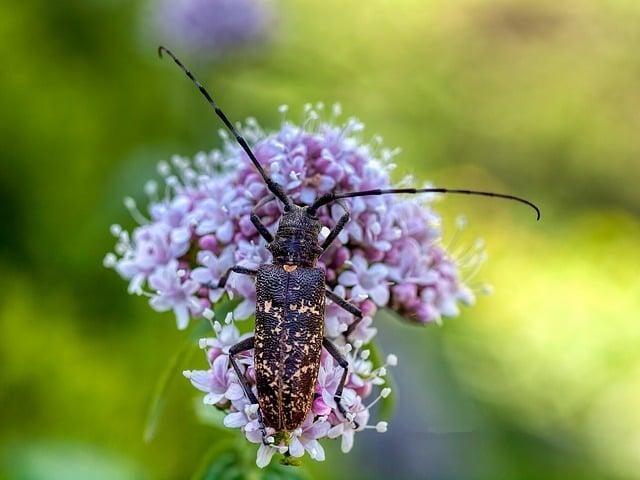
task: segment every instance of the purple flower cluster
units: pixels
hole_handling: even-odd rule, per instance
[[[340,413],[334,398],[343,370],[330,355],[323,351],[316,387],[316,398],[305,420],[299,428],[292,432],[276,434],[273,429],[267,428],[269,445],[263,444],[256,404],[249,403],[229,362],[229,348],[243,338],[234,324],[232,314],[228,314],[224,327],[218,322],[214,323],[215,337],[200,339],[200,345],[205,351],[209,366],[208,370],[189,370],[182,372],[197,389],[205,393],[202,401],[207,405],[214,405],[225,412],[224,425],[230,428],[239,428],[250,442],[259,444],[256,463],[261,468],[267,465],[275,453],[287,454],[293,457],[302,457],[306,451],[313,460],[323,461],[325,457],[324,449],[318,440],[326,438],[335,439],[340,437],[342,451],[346,453],[352,449],[355,433],[367,429],[374,429],[379,432],[387,431],[387,423],[383,421],[368,425],[371,407],[391,393],[391,388],[382,387],[377,397],[365,404],[364,400],[371,396],[373,388],[384,385],[388,366],[395,366],[398,358],[389,354],[385,364],[375,368],[369,359],[370,351],[362,348],[362,342],[356,341],[354,350],[349,343],[342,347],[343,353],[348,360],[350,373],[341,397],[346,414]],[[236,357],[245,378],[255,391],[255,376],[253,355],[245,353]]]
[[[158,311],[174,311],[179,329],[186,328],[191,318],[212,317],[214,305],[225,296],[242,299],[233,312],[235,320],[243,320],[254,314],[256,294],[253,278],[232,273],[224,289],[218,288],[218,281],[233,264],[251,268],[270,262],[270,254],[249,218],[253,206],[268,194],[265,184],[240,147],[222,130],[223,150],[197,154],[193,160],[175,156],[170,163],[160,162],[158,170],[164,181],[161,187],[153,180],[144,187],[150,199],[146,217],[130,198],[124,202],[140,225],[131,234],[116,225],[111,230],[118,240],[114,252],[107,255],[104,262],[129,281],[129,293],[148,296],[151,307]],[[440,242],[439,218],[426,203],[433,195],[364,197],[348,199],[352,219],[318,264],[325,270],[328,288],[362,309],[365,318],[349,332],[349,341],[355,345],[367,345],[377,333],[371,321],[378,308],[389,307],[410,321],[421,323],[439,322],[442,317],[458,315],[458,304],[473,302],[471,290],[460,280],[458,262]],[[321,119],[323,108],[306,105],[302,127],[286,120],[286,107],[280,107],[284,119],[278,132],[265,133],[252,118],[241,128],[262,166],[298,204],[309,204],[326,192],[390,188],[394,151],[383,148],[379,137],[366,144],[361,139],[363,125],[353,118],[338,126],[339,106],[334,106],[326,122]],[[322,437],[342,437],[343,451],[350,448],[356,423],[365,428],[370,412],[362,402],[382,380],[384,368],[375,369],[363,355],[359,356],[349,353],[353,372],[342,398],[352,418],[344,419],[336,412],[333,397],[341,371],[330,357],[323,357],[313,410],[298,433],[269,447],[260,446],[260,464],[275,451],[287,450],[295,457],[306,451],[317,460],[325,455],[316,440]],[[231,324],[218,328],[216,338],[204,341],[211,369],[187,374],[196,387],[206,392],[205,402],[228,410],[228,426],[241,427],[251,442],[259,438],[254,407],[248,406],[228,362],[228,347],[240,339],[236,328]],[[325,334],[340,344],[355,317],[328,300],[325,315]],[[258,212],[264,224],[274,233],[282,210],[277,202],[269,202]],[[318,211],[325,237],[343,212],[337,205]],[[476,250],[465,252],[461,258],[477,265],[478,254]],[[252,357],[242,357],[248,379],[252,379]]]
[[[203,57],[217,57],[234,52],[244,47],[257,44],[268,36],[274,23],[274,14],[270,0],[153,0],[151,4],[160,40]]]

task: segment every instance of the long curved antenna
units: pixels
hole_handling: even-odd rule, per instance
[[[308,212],[313,214],[321,207],[336,200],[353,197],[370,196],[389,194],[406,193],[410,194],[425,193],[448,193],[474,195],[490,197],[501,198],[516,201],[524,204],[534,209],[538,220],[540,219],[540,209],[533,203],[523,198],[511,195],[482,191],[442,188],[400,188],[396,189],[377,189],[354,192],[336,193],[327,193],[320,197],[308,208]]]
[[[163,53],[168,54],[173,60],[192,81],[213,108],[215,112],[227,128],[234,136],[236,140],[246,153],[265,182],[269,190],[285,205],[285,209],[289,209],[292,203],[280,185],[274,182],[267,174],[260,164],[246,141],[219,107],[205,88],[171,51],[163,46],[158,46],[158,54],[162,59]]]

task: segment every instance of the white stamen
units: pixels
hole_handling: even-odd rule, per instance
[[[232,323],[233,321],[233,314],[232,312],[228,312],[226,316],[224,321],[227,325]]]
[[[203,317],[208,320],[212,320],[214,318],[214,314],[213,310],[209,309],[210,308],[205,308],[202,314]]]
[[[392,366],[397,366],[398,364],[398,360],[397,356],[393,354],[389,354],[386,359],[386,361],[387,365]]]
[[[124,200],[124,204],[126,208],[130,210],[136,208],[136,204],[135,200],[131,197],[125,197]]]
[[[145,183],[144,190],[147,195],[151,197],[155,196],[157,192],[158,188],[158,186],[157,182],[153,180],[150,180]]]
[[[117,258],[115,254],[110,252],[106,254],[103,260],[103,265],[107,268],[112,268],[116,266],[117,262]]]
[[[378,376],[382,377],[386,376],[387,372],[386,368],[384,367],[380,367],[377,372]]]
[[[131,197],[124,197],[124,206],[128,209],[130,214],[135,221],[142,225],[149,223],[149,221],[137,208],[135,200]]]
[[[160,161],[157,165],[157,170],[160,175],[164,177],[168,176],[170,174],[171,170],[170,166],[169,165],[166,161]]]
[[[181,373],[183,373],[183,377],[184,376],[188,379],[190,379],[192,375],[192,371],[190,370],[185,370]]]
[[[288,105],[284,104],[283,104],[278,107],[278,111],[282,114],[286,113],[289,109]]]
[[[370,351],[368,350],[364,350],[360,353],[360,357],[364,360],[366,360],[368,359],[370,355]]]
[[[377,423],[375,428],[378,433],[382,433],[386,432],[388,427],[388,423],[384,421],[381,421]]]
[[[170,176],[166,178],[165,183],[166,183],[168,187],[174,188],[178,186],[180,182],[179,183],[179,179],[175,176]]]
[[[380,395],[382,398],[386,398],[390,395],[392,391],[391,388],[387,387],[383,388],[380,394]]]
[[[117,237],[121,234],[122,230],[122,227],[118,224],[114,224],[110,226],[110,231],[113,236]]]
[[[216,333],[218,334],[221,332],[222,328],[220,322],[216,321],[213,324],[213,328]]]

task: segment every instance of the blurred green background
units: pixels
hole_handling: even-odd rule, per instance
[[[456,214],[465,212],[470,224],[461,242],[485,238],[490,259],[477,278],[493,285],[496,292],[442,327],[414,328],[382,314],[378,320],[383,349],[398,352],[398,407],[388,434],[361,434],[352,453],[344,456],[330,441],[325,464],[306,463],[304,474],[317,478],[640,479],[640,211],[640,55],[640,3],[634,0],[447,0],[293,1],[280,1],[276,38],[264,49],[210,65],[183,54],[235,120],[255,116],[266,128],[278,127],[277,106],[286,102],[295,116],[307,101],[341,102],[346,115],[356,115],[367,124],[367,134],[383,134],[388,145],[402,147],[397,175],[412,173],[435,184],[507,191],[532,198],[542,206],[542,222],[518,205],[475,198],[445,198],[436,206],[444,214],[445,240],[451,237]],[[142,199],[142,184],[154,174],[154,163],[175,153],[189,155],[218,146],[218,123],[194,89],[171,64],[159,61],[145,31],[145,5],[121,0],[0,2],[0,139],[0,477],[12,479],[91,478],[185,478],[195,471],[206,451],[229,434],[198,422],[193,410],[194,390],[178,373],[203,361],[194,345],[193,357],[180,360],[153,442],[144,443],[143,429],[156,380],[188,334],[176,331],[170,314],[154,314],[142,298],[127,296],[124,282],[102,266],[103,255],[113,247],[109,224],[133,225],[120,199],[129,193]]]

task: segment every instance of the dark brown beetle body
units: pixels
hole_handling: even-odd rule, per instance
[[[271,427],[277,432],[296,430],[304,420],[311,407],[320,363],[321,348],[325,348],[343,370],[334,398],[338,411],[346,419],[350,418],[341,403],[342,392],[348,375],[349,363],[337,346],[324,336],[324,313],[325,297],[354,316],[354,320],[343,334],[346,340],[363,316],[361,309],[325,287],[325,272],[316,266],[319,256],[328,249],[349,221],[349,211],[344,199],[357,197],[393,194],[452,193],[509,199],[530,205],[540,217],[539,208],[527,200],[514,196],[490,192],[442,188],[396,188],[326,193],[315,200],[311,206],[297,206],[280,185],[269,176],[252,151],[245,139],[214,101],[209,93],[172,52],[159,46],[159,54],[167,53],[194,83],[245,152],[264,182],[271,195],[260,200],[251,213],[251,221],[273,255],[273,264],[262,265],[256,270],[237,265],[224,274],[217,287],[224,289],[229,273],[256,276],[257,303],[255,335],[241,341],[229,349],[229,359],[248,400],[253,404],[259,404],[258,414],[264,443],[269,444],[266,427]],[[284,207],[275,237],[258,217],[258,211],[265,203],[277,199]],[[339,205],[344,212],[321,244],[318,237],[322,226],[317,216],[317,210],[333,203]],[[255,368],[257,384],[257,398],[248,382],[245,374],[234,356],[255,349]],[[353,421],[354,428],[360,427]]]
[[[303,422],[311,406],[319,368],[324,328],[325,280],[324,271],[318,268],[299,267],[286,265],[264,265],[259,268],[256,282],[257,298],[255,337],[255,367],[259,405],[266,425],[278,431],[293,431]]]

